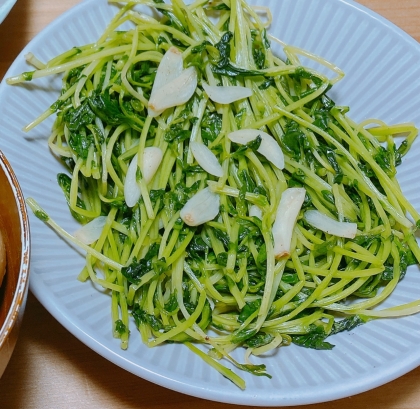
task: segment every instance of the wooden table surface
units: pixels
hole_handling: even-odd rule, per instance
[[[33,295],[29,294],[26,310],[18,342],[11,360],[0,382],[0,409],[76,409],[117,408],[121,409],[140,408],[222,408],[235,406],[205,401],[168,390],[150,383],[127,372],[112,364],[88,348],[61,326],[37,300]],[[0,26],[0,80],[4,77],[6,70],[21,50],[35,35],[60,14],[75,5],[80,0],[18,0],[10,14]],[[352,397],[329,403],[305,406],[312,409],[359,409],[364,408],[377,409],[420,409],[420,367],[388,384],[371,391]],[[420,0],[358,0],[363,4],[390,20],[420,41]]]

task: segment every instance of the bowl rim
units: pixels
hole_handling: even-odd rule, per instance
[[[17,0],[7,0],[2,4],[0,4],[0,25],[3,21],[7,16],[15,4]]]
[[[21,241],[22,245],[19,277],[15,293],[12,302],[11,307],[8,312],[5,320],[3,324],[0,328],[0,350],[18,320],[20,311],[24,306],[29,286],[30,243],[30,234],[29,219],[25,200],[20,186],[16,176],[9,162],[0,149],[0,168],[3,170],[13,192],[19,212],[19,219],[21,230]]]

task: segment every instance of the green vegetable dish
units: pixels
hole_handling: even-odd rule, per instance
[[[124,350],[138,329],[143,342],[151,348],[167,342],[181,343],[242,389],[246,382],[223,362],[258,376],[271,376],[255,357],[291,343],[314,349],[333,349],[329,336],[378,318],[403,316],[420,312],[418,301],[390,308],[376,308],[392,293],[410,265],[420,262],[420,251],[414,235],[420,216],[404,196],[396,178],[396,170],[418,134],[412,123],[390,125],[375,119],[356,124],[347,114],[350,108],[336,105],[327,95],[332,86],[344,77],[344,73],[330,62],[301,49],[283,43],[268,33],[271,17],[269,9],[252,7],[243,0],[196,0],[187,6],[182,0],[136,0],[122,6],[96,43],[75,47],[45,63],[31,53],[26,58],[36,69],[6,80],[10,85],[62,72],[62,91],[56,102],[26,128],[27,132],[52,114],[57,114],[48,146],[66,168],[57,178],[73,217],[83,225],[73,235],[61,229],[33,199],[27,200],[34,213],[62,236],[86,250],[86,264],[77,279],[90,280],[105,289],[111,300],[112,331]],[[301,57],[313,60],[329,72],[328,76],[300,64]],[[285,58],[281,59],[272,52],[272,44],[282,47]],[[244,360],[234,359],[232,352],[241,346],[244,350]],[[137,5],[149,6],[155,13],[147,13]]]

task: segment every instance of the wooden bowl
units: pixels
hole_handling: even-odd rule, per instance
[[[0,150],[0,226],[6,249],[6,273],[0,288],[0,378],[3,373],[9,361],[15,346],[27,299],[29,275],[30,247],[29,221],[24,198],[16,177],[9,163]]]

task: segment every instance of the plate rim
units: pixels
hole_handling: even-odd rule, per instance
[[[311,404],[330,401],[361,393],[389,382],[405,374],[420,365],[420,351],[416,361],[407,356],[406,361],[401,362],[396,371],[372,379],[368,384],[363,377],[363,384],[347,388],[345,393],[338,387],[329,397],[319,396],[317,400],[298,401],[291,398],[282,399],[276,396],[264,401],[249,401],[249,395],[245,395],[243,400],[233,399],[229,395],[229,391],[221,392],[222,396],[215,398],[211,389],[207,390],[197,386],[178,382],[174,379],[169,379],[142,366],[125,359],[115,351],[111,350],[94,338],[80,326],[75,323],[62,305],[55,303],[53,298],[44,298],[43,293],[47,288],[42,280],[34,280],[32,274],[29,285],[32,292],[49,313],[73,335],[90,348],[111,362],[135,375],[169,389],[182,393],[201,398],[215,401],[228,403],[261,406],[277,406]],[[102,3],[106,6],[111,6],[104,0],[83,0],[56,18],[37,34],[23,49],[18,55],[5,74],[4,78],[10,76],[15,65],[38,39],[47,32],[52,30],[69,16],[95,2]],[[420,54],[420,44],[401,28],[368,8],[352,0],[330,0],[333,2],[342,3],[362,12],[375,19],[394,33],[402,40],[417,48]],[[0,103],[7,86],[3,80],[0,86]],[[142,373],[133,372],[133,366]]]
[[[5,3],[0,5],[0,24],[3,22],[10,12],[14,6],[17,0],[6,0],[6,2]]]

